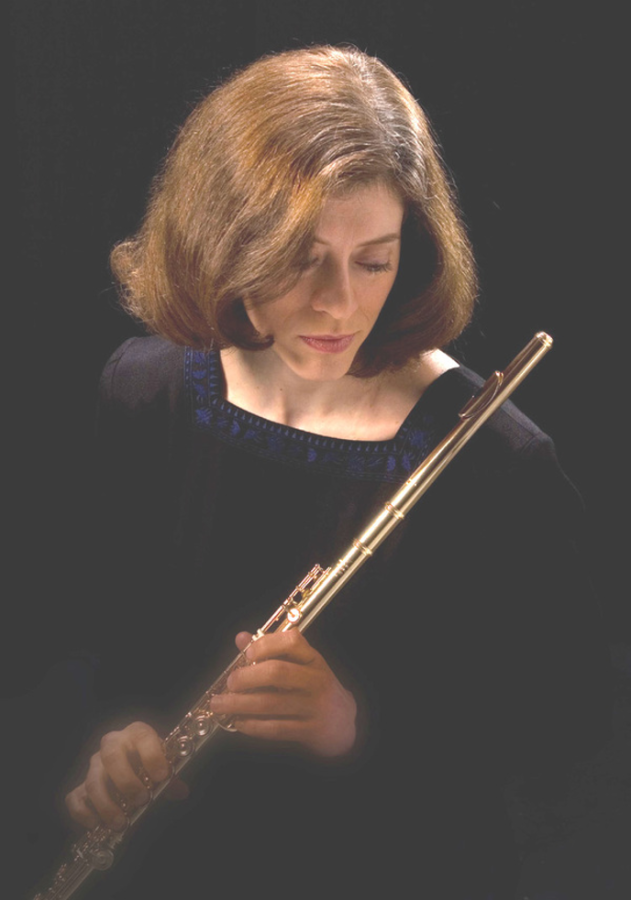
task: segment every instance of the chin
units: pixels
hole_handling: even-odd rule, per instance
[[[300,363],[291,367],[296,375],[306,381],[321,382],[326,382],[337,381],[347,376],[353,364],[356,353],[337,357],[326,356],[320,359],[311,359]]]

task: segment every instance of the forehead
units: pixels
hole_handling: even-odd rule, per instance
[[[354,188],[351,192],[329,197],[324,204],[319,218],[315,237],[315,241],[328,242],[340,240],[360,243],[373,241],[388,236],[400,234],[404,211],[403,203],[389,188],[379,182]]]

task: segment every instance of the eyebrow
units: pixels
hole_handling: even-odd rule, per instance
[[[397,232],[375,238],[357,245],[359,247],[363,247],[392,242],[401,240],[401,234]],[[329,246],[330,243],[316,236],[314,239],[314,243],[318,243]]]

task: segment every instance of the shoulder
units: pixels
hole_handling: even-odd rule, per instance
[[[519,495],[521,502],[539,507],[565,509],[571,516],[582,515],[582,499],[560,465],[553,439],[512,402],[507,400],[490,418],[474,437],[461,455],[462,459],[455,467],[466,469],[467,477],[483,491],[493,484],[493,493],[508,505]],[[483,379],[463,365],[449,370],[429,386],[424,396],[425,407],[439,423],[443,434],[456,424],[459,411],[484,383]]]
[[[413,394],[420,395],[416,408],[431,415],[445,434],[457,421],[459,412],[471,397],[485,384],[482,378],[441,351],[434,351],[420,359],[419,364],[403,373],[408,379],[402,383]],[[522,453],[539,446],[552,446],[550,438],[509,400],[491,418],[482,430],[486,441],[496,445],[498,451],[509,455]]]
[[[553,443],[550,437],[545,433],[511,401],[506,401],[488,421],[480,432],[484,435],[483,441],[488,449],[493,449],[493,455],[504,455],[507,459],[516,455],[526,455],[540,448],[553,449]],[[424,403],[432,409],[437,418],[446,422],[451,419],[455,421],[461,408],[484,385],[484,380],[465,366],[458,366],[447,371],[429,386],[424,396]]]
[[[101,376],[99,388],[100,400],[102,404],[132,413],[153,406],[166,404],[171,407],[179,401],[184,389],[184,360],[185,348],[173,344],[159,337],[132,338],[123,343],[112,355],[107,362]]]

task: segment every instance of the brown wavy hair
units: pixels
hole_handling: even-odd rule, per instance
[[[284,294],[299,278],[301,264],[307,259],[324,201],[370,183],[383,183],[403,202],[405,213],[399,274],[381,315],[354,363],[354,374],[366,375],[401,366],[425,351],[446,345],[459,335],[471,317],[477,284],[472,252],[458,210],[455,193],[443,167],[428,119],[403,82],[385,64],[352,47],[320,46],[263,57],[235,75],[205,98],[187,119],[154,182],[144,223],[136,236],[115,246],[110,259],[126,308],[149,328],[174,342],[201,348],[211,346],[256,349],[270,346],[271,338],[257,334],[244,311],[243,298],[262,303]]]

